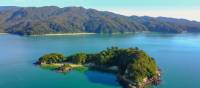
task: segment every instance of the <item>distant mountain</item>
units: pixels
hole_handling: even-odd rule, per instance
[[[0,7],[0,32],[4,32],[13,34],[24,35],[42,34],[55,33],[75,33],[79,32],[100,33],[114,33],[137,32],[147,31],[156,32],[176,33],[187,32],[200,32],[200,23],[198,22],[181,19],[177,19],[161,17],[156,18],[144,16],[145,17],[131,16],[125,16],[109,12],[103,11],[99,11],[92,9],[87,9],[80,7],[70,7],[60,8],[55,6],[35,7],[17,7],[11,6],[13,7],[6,6],[8,7]]]
[[[9,11],[12,11],[20,9],[22,7],[10,6],[0,6],[0,11],[7,11],[5,10]]]

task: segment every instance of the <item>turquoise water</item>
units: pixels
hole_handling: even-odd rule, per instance
[[[124,48],[129,47],[138,47],[146,51],[150,55],[155,58],[158,64],[162,70],[162,82],[157,88],[200,88],[200,35],[196,34],[164,34],[146,33],[141,34],[107,35],[93,34],[95,35],[75,35],[71,36],[67,35],[63,36],[30,36],[22,37],[14,35],[0,35],[0,88],[64,88],[121,88],[119,84],[117,83],[116,78],[113,74],[104,73],[93,71],[79,72],[81,71],[72,71],[66,74],[62,74],[54,72],[55,71],[45,70],[31,64],[36,61],[40,56],[47,53],[58,52],[63,54],[68,55],[78,52],[83,52],[94,53],[102,50],[108,47],[112,46],[116,46]]]

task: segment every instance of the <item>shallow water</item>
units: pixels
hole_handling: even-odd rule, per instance
[[[168,34],[146,33],[140,34],[127,34],[105,35],[101,34],[87,35],[73,35],[51,36],[30,36],[22,37],[14,35],[7,35],[9,34],[0,35],[0,88],[58,88],[117,88],[121,88],[119,84],[117,83],[116,78],[113,74],[104,73],[93,71],[79,72],[81,71],[73,71],[66,74],[62,74],[47,70],[42,69],[31,64],[36,61],[41,55],[48,53],[56,52],[61,53],[68,55],[79,52],[83,52],[94,53],[102,50],[108,47],[112,46],[116,46],[124,48],[131,47],[138,47],[144,50],[151,56],[155,58],[158,64],[162,70],[162,83],[156,88],[196,88],[200,87],[200,53],[200,35],[196,34]]]

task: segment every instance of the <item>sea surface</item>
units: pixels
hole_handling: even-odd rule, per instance
[[[36,66],[32,64],[39,59],[39,57],[45,54],[54,52],[58,53],[62,53],[66,55],[70,55],[79,52],[95,53],[112,46],[117,46],[122,48],[137,47],[144,50],[151,56],[155,59],[158,65],[162,71],[162,83],[155,88],[200,88],[200,34],[171,34],[149,33],[138,33],[136,34],[116,34],[110,35],[102,34],[80,35],[71,35],[49,36],[21,36],[5,34],[0,34],[0,88],[121,88],[116,78],[113,74],[94,71],[81,71],[75,70],[65,74],[58,73],[50,70],[46,70]]]

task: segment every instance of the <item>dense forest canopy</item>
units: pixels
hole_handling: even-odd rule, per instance
[[[11,7],[7,6],[9,7],[0,7],[0,32],[10,33],[14,34],[23,35],[37,35],[41,34],[58,33],[78,33],[82,32],[93,33],[115,33],[136,32],[140,32],[144,31],[157,32],[171,33],[194,32],[200,32],[200,23],[195,21],[191,21],[182,19],[179,19],[160,17],[157,18],[144,16],[145,17],[131,16],[125,16],[109,12],[103,11],[99,11],[92,9],[87,9],[80,7],[68,7],[60,8],[55,6],[35,7]]]
[[[55,53],[50,53],[52,54],[47,54],[39,58],[39,62],[42,63],[51,64],[52,63],[56,63],[63,62],[65,59],[64,55]]]
[[[143,83],[144,81],[144,79],[151,79],[157,76],[158,75],[157,70],[158,72],[158,68],[156,63],[154,59],[144,52],[144,51],[137,48],[124,48],[112,47],[97,53],[93,54],[79,53],[69,56],[65,57],[64,58],[62,54],[56,54],[54,53],[45,55],[41,57],[40,58],[38,62],[38,63],[43,64],[60,63],[64,63],[68,62],[78,64],[84,64],[82,65],[89,64],[94,64],[93,66],[97,68],[109,68],[115,66],[118,68],[118,74],[125,77],[126,79],[130,80],[134,83]],[[65,65],[64,67],[69,67],[69,65]],[[61,67],[62,69],[64,68],[62,67]]]

